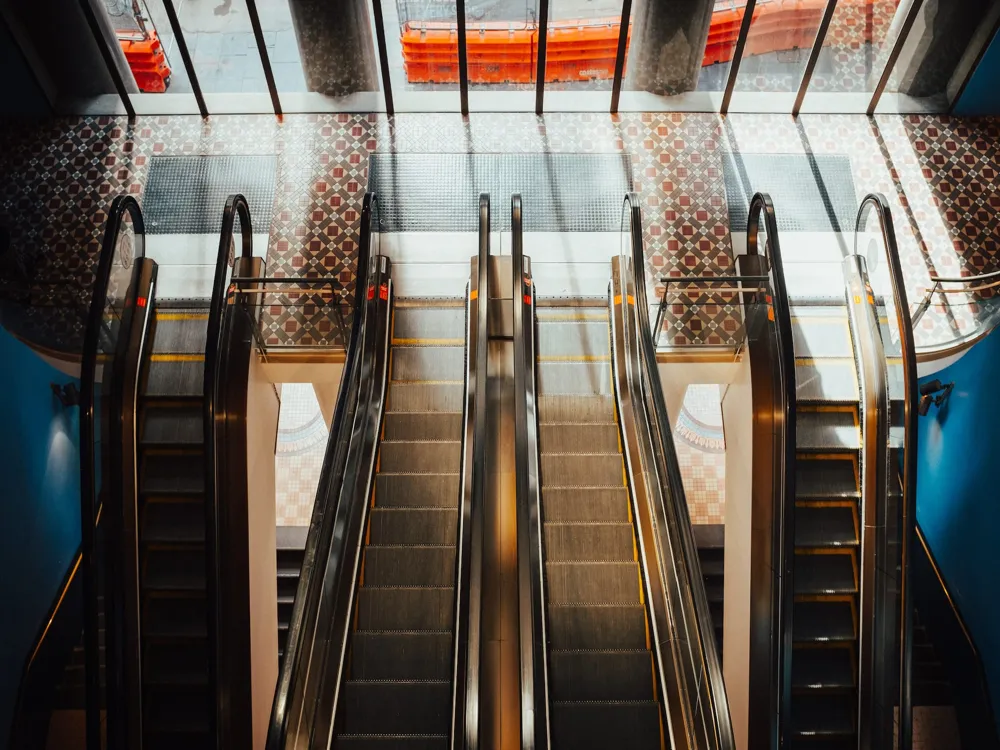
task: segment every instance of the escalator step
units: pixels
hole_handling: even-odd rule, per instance
[[[853,356],[853,348],[847,315],[828,315],[818,316],[804,315],[792,317],[792,327],[793,349],[797,357],[829,358],[847,358]]]
[[[551,648],[566,650],[591,649],[646,649],[646,623],[644,607],[638,604],[631,606],[575,606],[569,605],[555,606],[550,604],[548,608],[547,631]]]
[[[462,441],[462,412],[410,412],[408,413],[385,413],[383,440],[405,441],[410,440],[447,440]]]
[[[370,513],[370,544],[376,545],[421,544],[455,544],[457,536],[458,511],[448,509],[433,509],[387,508],[376,507]]]
[[[383,508],[457,508],[459,500],[459,474],[395,474],[379,473],[376,477],[376,506]]]
[[[173,397],[184,397],[200,399],[204,397],[204,360],[167,361],[154,360],[149,363],[147,378],[143,392],[146,397],[168,398]]]
[[[166,590],[199,591],[205,590],[205,550],[189,547],[157,547],[149,549],[145,553],[142,579],[144,590]]]
[[[546,581],[550,604],[630,604],[640,602],[638,564],[634,562],[576,562],[570,563],[546,562]]]
[[[392,351],[391,376],[392,381],[441,381],[445,380],[460,381],[464,379],[465,369],[465,346],[393,346]]]
[[[546,488],[559,487],[596,487],[624,485],[624,463],[621,455],[617,453],[611,454],[543,454],[541,458],[541,481]]]
[[[795,490],[797,499],[858,497],[860,493],[854,461],[848,455],[843,458],[831,459],[812,459],[800,457],[796,462],[796,483]]]
[[[356,680],[450,680],[453,663],[452,636],[450,632],[404,633],[377,633],[357,632],[352,635],[350,677]]]
[[[356,735],[341,735],[335,737],[332,748],[347,750],[447,750],[450,746],[447,735],[408,735],[386,736]]]
[[[852,649],[844,647],[834,648],[798,648],[794,650],[792,658],[792,684],[795,689],[847,689],[855,686],[852,662]]]
[[[183,402],[166,405],[155,403],[146,403],[142,410],[141,443],[146,446],[202,444],[204,439],[203,420],[203,411],[199,403]]]
[[[795,595],[853,593],[857,590],[852,553],[818,554],[804,554],[797,550],[795,555],[794,584]]]
[[[141,539],[145,544],[170,543],[204,543],[205,511],[204,504],[198,500],[178,499],[164,499],[148,500],[143,504]]]
[[[659,705],[653,701],[615,703],[593,702],[553,703],[551,721],[552,743],[554,750],[585,749],[605,750],[609,748],[649,748],[658,750],[662,747]]]
[[[402,339],[411,340],[426,340],[457,339],[464,343],[466,326],[465,321],[466,312],[464,306],[446,307],[406,307],[399,305],[394,307],[392,336],[394,341]]]
[[[589,423],[545,424],[540,427],[540,448],[542,453],[564,454],[569,453],[620,453],[618,425],[613,422],[604,423],[588,422]]]
[[[413,441],[400,442],[383,440],[380,445],[379,454],[379,470],[389,473],[459,473],[462,455],[461,442]]]
[[[854,734],[856,703],[856,698],[851,691],[843,693],[793,693],[790,714],[793,734],[814,736],[831,735],[847,736]]]
[[[553,562],[609,560],[622,561],[630,561],[634,559],[634,545],[632,524],[626,523],[609,524],[605,523],[569,524],[563,523],[546,523],[544,527],[546,559]]]
[[[143,698],[144,727],[147,731],[169,733],[190,733],[207,732],[209,728],[209,705],[207,685],[203,687],[185,686],[152,686],[146,685]]]
[[[795,602],[793,606],[793,641],[800,642],[852,641],[855,637],[854,615],[850,601],[828,600],[830,601],[813,601]]]
[[[168,639],[204,639],[207,633],[207,615],[204,597],[185,597],[151,596],[146,598],[143,607],[144,636]]]
[[[540,360],[549,357],[581,357],[599,355],[608,355],[610,351],[610,333],[608,320],[575,320],[573,321],[539,321],[537,328],[537,350]]]
[[[795,507],[795,545],[801,547],[829,547],[858,545],[858,539],[855,524],[855,513],[853,501],[846,505],[821,507],[799,504]]]
[[[385,586],[394,587],[420,585],[429,586],[450,586],[454,585],[455,569],[455,546],[404,546],[380,547],[368,544],[364,553],[363,587],[378,587]]]
[[[857,416],[854,410],[840,410],[808,411],[800,409],[796,415],[796,445],[799,450],[824,451],[837,450],[860,450],[860,429],[857,423]]]
[[[207,642],[202,641],[182,644],[170,643],[147,643],[144,650],[143,679],[148,684],[171,685],[208,685],[208,659]]]
[[[358,589],[357,620],[355,628],[360,631],[449,630],[453,624],[454,614],[454,589],[450,587],[436,588],[411,587],[405,588],[370,588],[362,586]]]
[[[342,732],[346,734],[441,735],[449,733],[452,707],[452,690],[450,681],[368,682],[349,680],[344,683],[341,707],[338,711],[338,717],[343,720]]]
[[[557,701],[638,701],[653,700],[653,666],[651,653],[644,648],[640,650],[578,651],[552,651],[550,655],[550,681],[551,699]]]
[[[538,401],[538,410],[540,424],[582,422],[597,422],[606,423],[614,421],[615,415],[615,408],[613,396],[541,395]]]
[[[387,412],[425,412],[429,411],[446,412],[457,412],[462,411],[465,393],[463,382],[427,383],[393,382],[389,390]]]
[[[854,359],[820,359],[816,360],[796,359],[795,371],[797,400],[803,402],[850,404],[857,403],[859,391]]]
[[[140,490],[145,494],[196,494],[203,493],[205,488],[204,471],[204,454],[198,451],[156,452],[144,451],[141,456],[141,469]]]
[[[628,493],[625,487],[612,488],[542,488],[542,512],[545,522],[585,523],[590,522],[630,522]]]
[[[152,352],[157,353],[204,353],[206,349],[208,321],[208,309],[158,309],[156,313]]]
[[[611,367],[610,358],[591,361],[538,361],[537,374],[539,392],[550,394],[604,395],[612,393],[611,380]]]

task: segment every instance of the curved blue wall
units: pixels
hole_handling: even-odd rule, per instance
[[[64,408],[53,394],[49,383],[65,384],[74,380],[45,363],[32,350],[0,328],[0,436],[0,467],[3,471],[0,486],[0,571],[0,599],[6,612],[0,620],[0,745],[6,745],[24,661],[80,543],[79,408]]]
[[[1000,334],[994,333],[976,345],[955,364],[921,381],[937,379],[956,383],[947,404],[939,410],[932,407],[928,416],[919,418],[919,438],[917,516],[923,532],[978,647],[987,673],[995,715],[1000,716],[1000,591],[997,582],[1000,559],[1000,409]]]

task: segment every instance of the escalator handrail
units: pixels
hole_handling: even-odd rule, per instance
[[[343,433],[350,434],[354,419],[347,414],[348,397],[360,368],[359,353],[360,343],[364,336],[362,308],[364,304],[372,254],[373,216],[376,226],[379,220],[376,193],[368,192],[363,202],[351,333],[327,445],[317,487],[317,493],[303,555],[303,562],[288,630],[286,645],[278,676],[269,724],[266,745],[267,750],[283,750],[287,731],[289,702],[292,687],[301,677],[304,667],[302,660],[304,656],[302,633],[307,611],[313,617],[321,595],[322,576],[314,575],[321,544],[328,546],[333,531],[330,527],[337,515],[336,508],[326,508],[328,496],[338,496],[347,453]]]
[[[141,210],[134,196],[122,195],[115,198],[108,212],[107,223],[94,280],[94,292],[89,309],[81,361],[81,391],[79,412],[81,489],[81,561],[84,604],[85,702],[86,746],[89,750],[101,748],[99,620],[98,597],[98,569],[96,553],[96,537],[99,514],[97,453],[95,443],[95,407],[94,390],[97,385],[97,368],[100,355],[101,332],[105,330],[105,315],[112,270],[118,248],[118,240],[127,214],[132,223],[134,238],[132,256],[127,262],[131,263],[145,257],[145,229]]]
[[[673,440],[668,437],[672,432],[662,390],[659,386],[659,374],[648,313],[649,309],[646,285],[646,265],[640,204],[637,193],[628,193],[623,205],[629,215],[631,262],[635,279],[635,308],[640,331],[636,337],[645,378],[650,385],[648,392],[652,400],[654,424],[650,434],[660,445],[654,445],[653,453],[660,459],[668,484],[670,501],[673,505],[673,513],[680,521],[680,537],[686,570],[689,576],[688,589],[691,593],[694,605],[709,691],[713,705],[708,713],[713,721],[719,750],[732,750],[736,747],[726,691],[707,598],[701,574],[701,568]],[[660,503],[666,500],[661,493]]]
[[[919,395],[917,379],[916,349],[910,312],[892,217],[887,199],[881,193],[870,193],[861,201],[855,226],[855,254],[859,235],[865,226],[870,212],[874,212],[878,220],[888,262],[888,268],[900,337],[900,355],[902,364],[904,393],[903,428],[903,478],[901,561],[900,610],[900,673],[899,677],[900,723],[900,747],[909,747],[912,736],[912,664],[913,618],[911,557],[914,553],[916,541],[916,497],[918,433],[916,420]]]
[[[513,323],[515,408],[515,458],[521,672],[522,720],[522,750],[546,750],[550,743],[549,697],[546,656],[546,620],[543,564],[539,474],[540,450],[538,437],[534,321],[534,286],[525,270],[523,247],[522,198],[516,193],[511,200]]]
[[[451,747],[461,750],[475,750],[479,745],[480,697],[482,570],[484,550],[484,521],[486,486],[486,436],[487,427],[486,406],[488,351],[488,319],[490,266],[490,195],[483,193],[479,199],[479,224],[476,301],[476,320],[467,322],[476,329],[476,351],[467,353],[467,365],[474,363],[474,379],[470,383],[467,371],[463,440],[469,440],[468,408],[472,406],[474,418],[471,428],[472,452],[472,467],[466,465],[467,447],[463,443],[462,475],[460,486],[459,525],[456,567],[456,589],[457,593],[454,644],[454,673]],[[471,468],[471,477],[466,477]]]
[[[779,691],[777,717],[779,737],[790,738],[791,670],[793,597],[795,463],[796,449],[796,394],[795,365],[790,308],[775,210],[770,195],[756,192],[751,202],[747,223],[747,255],[760,255],[767,258],[771,297],[766,301],[774,317],[778,366],[781,377],[783,402],[775,419],[783,434],[783,450],[780,459],[782,474],[775,502],[774,516],[778,521],[779,542],[777,546],[778,558],[772,568],[778,572],[778,622],[771,625],[778,634],[779,649],[777,671]],[[767,240],[765,246],[760,247],[759,234],[762,216]]]
[[[251,258],[253,249],[252,223],[248,202],[242,194],[231,194],[224,206],[208,321],[203,376],[203,421],[205,456],[205,540],[206,596],[208,616],[207,660],[208,674],[208,693],[212,708],[208,714],[212,735],[219,736],[221,718],[218,713],[231,703],[220,697],[220,688],[229,693],[231,686],[223,673],[226,660],[220,658],[219,650],[226,639],[220,629],[220,610],[223,605],[220,581],[224,580],[220,570],[223,565],[246,565],[246,560],[231,560],[218,552],[223,541],[220,532],[220,502],[222,495],[217,468],[220,450],[217,423],[220,389],[227,387],[220,380],[225,353],[222,349],[225,313],[231,289],[230,277],[237,264],[233,249],[235,222],[239,218],[241,235],[240,258]]]

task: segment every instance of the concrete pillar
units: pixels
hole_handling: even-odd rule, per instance
[[[663,95],[670,95],[691,91],[696,88],[714,6],[714,0],[674,0],[667,2],[656,0],[640,0],[633,6],[631,36],[625,85],[626,90],[642,90]]]

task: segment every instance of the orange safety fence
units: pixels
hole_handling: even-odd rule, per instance
[[[155,31],[150,31],[146,40],[118,39],[138,87],[143,93],[165,93],[171,73],[162,45]]]
[[[545,81],[552,82],[599,80],[613,78],[621,18],[610,18],[551,22],[549,28]],[[538,28],[527,25],[517,29],[508,22],[486,22],[471,27],[466,31],[470,81],[474,83],[530,83],[536,80]],[[775,51],[812,48],[827,0],[762,0],[756,6],[745,50],[745,55],[757,55]],[[457,24],[446,22],[407,22],[400,33],[406,78],[411,83],[458,83]],[[745,13],[745,0],[717,3],[712,18],[702,65],[707,66],[731,61]],[[848,0],[845,5],[874,6],[881,0]],[[894,7],[900,0],[890,0]]]

